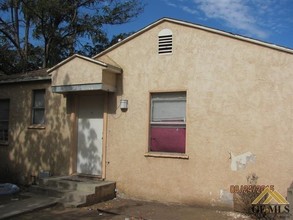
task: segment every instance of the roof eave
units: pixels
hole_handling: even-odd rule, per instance
[[[215,29],[184,21],[172,19],[170,18],[162,18],[149,25],[133,34],[112,46],[92,57],[92,59],[95,59],[105,54],[114,49],[127,42],[148,30],[163,22],[167,21],[169,22],[195,28],[213,33],[232,38],[262,46],[276,50],[284,52],[291,54],[293,54],[293,50],[289,48],[284,47],[268,43],[258,40],[246,37]]]
[[[108,64],[97,60],[77,54],[75,54],[71,56],[49,69],[47,71],[48,74],[51,75],[51,72],[60,67],[71,60],[77,57],[93,63],[101,66],[106,69],[110,69],[112,71],[116,73],[122,73],[122,69],[118,67],[111,65]]]
[[[47,77],[36,77],[32,78],[16,79],[11,79],[0,81],[0,84],[6,84],[17,83],[28,82],[43,81],[47,81],[51,80],[51,77],[49,76],[45,76]]]

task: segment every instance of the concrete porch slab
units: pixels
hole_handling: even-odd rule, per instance
[[[16,200],[12,198],[11,199],[10,201],[3,203],[0,204],[0,219],[4,219],[8,218],[22,214],[36,210],[43,208],[52,206],[58,203],[59,199],[54,197],[49,197],[36,194],[32,193],[21,193],[22,198],[25,198]]]
[[[116,183],[112,181],[106,181],[98,179],[86,177],[74,176],[61,176],[57,177],[53,177],[39,178],[39,186],[31,186],[30,189],[32,192],[39,193],[43,195],[59,197],[61,199],[58,201],[67,207],[77,207],[86,206],[111,199],[115,198],[116,194],[115,190],[116,188]]]

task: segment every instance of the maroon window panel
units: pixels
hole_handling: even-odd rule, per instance
[[[150,149],[151,151],[156,152],[162,152],[185,153],[185,144],[186,128],[184,127],[168,127],[156,126],[152,126],[151,128],[150,145],[151,143]]]

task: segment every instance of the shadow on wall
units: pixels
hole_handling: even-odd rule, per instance
[[[55,94],[51,94],[50,81],[46,82],[38,83],[15,84],[6,87],[3,91],[7,91],[6,97],[10,99],[9,145],[7,148],[7,157],[3,162],[6,164],[1,166],[3,171],[11,176],[13,182],[27,183],[31,182],[33,176],[38,174],[40,170],[48,170],[53,174],[63,175],[69,173],[70,153],[70,132],[73,126],[72,121],[70,121],[70,115],[66,113],[66,102],[62,95]],[[32,89],[46,89],[45,102],[45,124],[42,126],[32,126],[31,119]],[[0,180],[5,178],[1,170]]]
[[[82,119],[79,124],[78,135],[78,145],[77,168],[78,173],[89,174],[94,174],[99,175],[99,167],[96,167],[101,163],[102,159],[101,156],[101,152],[99,152],[102,148],[97,147],[102,143],[102,142],[96,131],[97,130],[92,127],[91,121],[87,119]]]
[[[32,181],[32,176],[37,176],[41,170],[48,171],[53,175],[68,175],[70,171],[70,167],[76,159],[76,155],[71,148],[76,140],[71,136],[75,131],[75,123],[71,115],[75,110],[75,99],[70,95],[65,98],[59,94],[53,94],[51,91],[51,81],[36,82],[1,85],[1,91],[0,98],[10,98],[9,145],[0,151],[0,182],[8,179],[5,177],[10,177],[14,183],[18,182],[27,183]],[[42,127],[31,127],[32,103],[32,91],[37,89],[46,89],[45,106],[45,125]],[[82,156],[87,157],[89,161],[94,161],[94,155],[99,153],[95,147],[95,143],[98,139],[94,129],[89,127],[89,134],[83,137],[83,141],[87,141],[88,147],[82,151]],[[117,75],[117,93],[111,93],[110,100],[112,100],[109,111],[115,112],[117,104],[117,95],[123,95],[122,80],[122,75]],[[82,170],[89,170],[93,169],[90,164],[91,163],[82,163],[80,166]],[[70,75],[66,74],[62,84],[70,86],[71,82]],[[89,126],[86,121],[82,122],[84,127]],[[99,161],[103,158],[98,157]]]
[[[108,113],[111,114],[116,114],[117,109],[119,104],[120,104],[120,100],[124,93],[123,92],[123,74],[117,74],[116,77],[116,92],[114,93],[109,93],[108,108]]]

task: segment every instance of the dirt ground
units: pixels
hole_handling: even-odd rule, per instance
[[[169,205],[160,203],[140,201],[117,198],[116,199],[109,201],[96,204],[91,206],[79,208],[65,208],[61,205],[57,205],[52,207],[36,211],[11,218],[9,219],[15,220],[24,219],[22,220],[33,219],[51,220],[56,219],[66,220],[83,219],[88,220],[93,219],[97,220],[101,219],[126,220],[148,220],[152,219],[154,220],[158,219],[179,220],[192,220],[196,219],[205,220],[215,219],[219,220],[234,219],[252,219],[247,216],[239,213],[227,211],[221,211],[214,209],[176,205]]]

